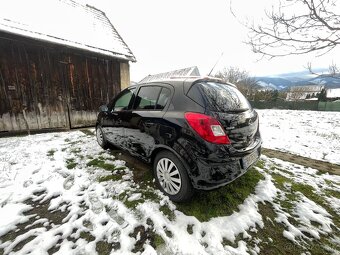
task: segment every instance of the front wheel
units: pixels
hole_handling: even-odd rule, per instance
[[[154,177],[155,177],[158,188],[174,202],[182,202],[186,201],[190,199],[194,193],[194,190],[190,181],[186,170],[182,163],[177,156],[172,153],[168,151],[162,151],[156,155],[153,166]]]
[[[98,125],[96,128],[96,136],[98,144],[104,149],[107,149],[108,147],[108,143],[103,133],[101,126]]]

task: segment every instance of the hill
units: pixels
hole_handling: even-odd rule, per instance
[[[274,90],[272,89],[281,90],[287,90],[293,86],[302,86],[319,85],[323,85],[327,88],[340,88],[340,77],[330,77],[326,75],[319,75],[319,76],[312,74],[307,71],[301,72],[295,72],[282,74],[271,76],[253,77],[257,80],[259,87],[260,85],[263,89]],[[325,69],[320,69],[321,71]]]

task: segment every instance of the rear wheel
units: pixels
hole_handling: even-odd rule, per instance
[[[158,188],[174,202],[182,202],[187,200],[191,198],[194,193],[194,190],[190,181],[186,170],[181,161],[172,153],[168,151],[162,151],[156,155],[153,166],[154,175]]]
[[[107,149],[109,145],[103,133],[101,126],[98,125],[96,128],[96,136],[98,144],[104,149]]]

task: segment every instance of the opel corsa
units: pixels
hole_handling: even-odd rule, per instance
[[[261,147],[261,139],[259,129],[259,118],[257,113],[251,106],[248,101],[234,85],[211,78],[202,78],[192,77],[156,81],[129,87],[116,96],[108,105],[101,106],[96,125],[96,135],[99,145],[105,149],[111,144],[153,165],[153,173],[158,188],[173,201],[182,202],[191,198],[195,189],[206,190],[214,189],[227,184],[244,174],[259,159]]]

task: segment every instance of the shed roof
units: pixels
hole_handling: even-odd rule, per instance
[[[196,76],[200,76],[200,74],[198,69],[196,66],[192,66],[194,67],[191,67],[175,70],[168,72],[161,73],[153,75],[149,75],[142,79],[139,83],[144,83],[153,81],[157,81],[166,80],[172,77],[177,77]]]
[[[2,31],[27,37],[89,51],[131,61],[136,61],[134,55],[118,33],[105,14],[105,13],[91,6],[78,3],[72,0],[34,0],[30,1],[14,0],[2,2],[0,10],[0,31]]]

